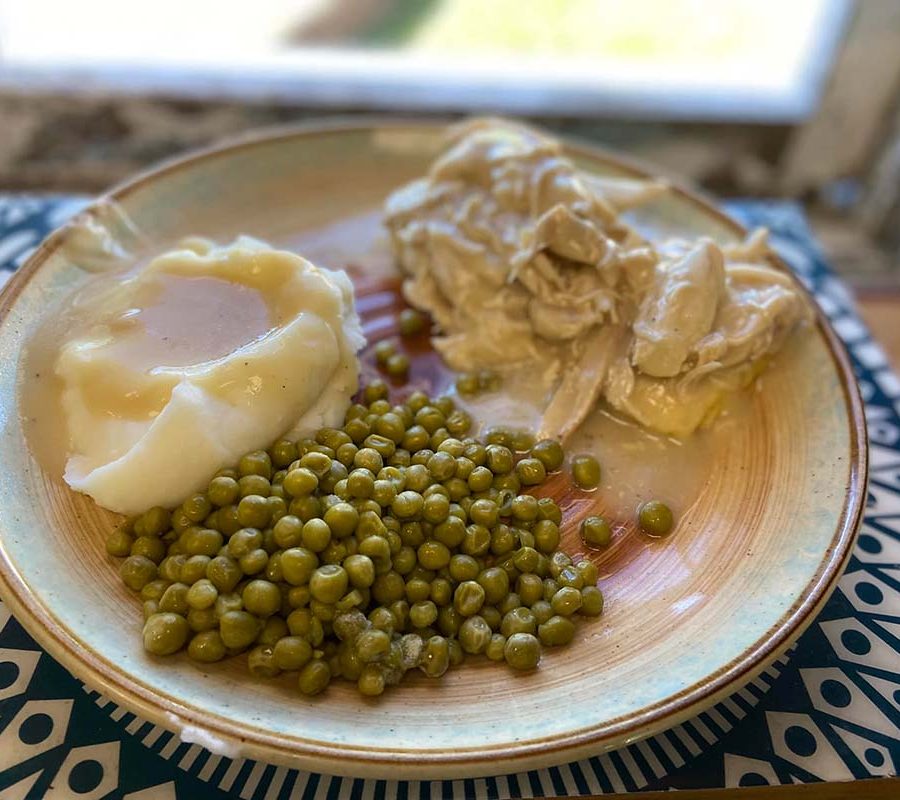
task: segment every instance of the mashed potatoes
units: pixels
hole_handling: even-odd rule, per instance
[[[186,242],[184,248],[164,254],[133,275],[98,294],[92,322],[62,344],[55,368],[64,385],[62,401],[70,440],[65,479],[74,489],[89,494],[102,506],[128,515],[156,505],[173,507],[189,493],[201,489],[216,470],[288,433],[295,436],[340,421],[358,384],[357,352],[365,343],[354,307],[352,286],[345,273],[320,269],[298,256],[245,237],[221,248],[203,239]]]

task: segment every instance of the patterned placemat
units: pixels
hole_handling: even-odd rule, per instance
[[[728,209],[749,225],[766,225],[773,232],[773,244],[810,288],[851,351],[866,404],[871,444],[871,480],[864,527],[845,575],[824,610],[798,643],[755,681],[705,713],[658,736],[611,753],[546,770],[482,779],[407,783],[338,778],[212,754],[138,718],[84,686],[38,647],[0,603],[0,799],[11,800],[30,797],[147,800],[238,798],[249,800],[456,800],[460,798],[511,798],[849,780],[897,774],[900,763],[900,382],[856,314],[847,291],[824,263],[799,208],[786,203],[738,202]],[[0,199],[0,278],[3,282],[43,237],[85,203],[77,198],[8,196]]]

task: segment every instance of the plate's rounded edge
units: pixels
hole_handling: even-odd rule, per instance
[[[771,260],[790,275],[815,309],[816,326],[824,339],[839,374],[850,428],[850,459],[846,502],[828,552],[800,598],[762,638],[708,680],[691,686],[640,713],[550,739],[536,739],[496,748],[447,752],[398,751],[391,748],[339,750],[312,741],[294,740],[289,744],[263,731],[249,729],[215,717],[195,718],[189,709],[118,672],[113,666],[80,647],[76,638],[43,607],[28,604],[29,588],[0,546],[0,592],[19,622],[55,658],[80,679],[143,718],[175,732],[198,727],[208,730],[232,753],[297,767],[359,777],[426,778],[487,775],[559,763],[635,741],[683,721],[720,700],[764,669],[796,640],[827,600],[848,561],[865,506],[868,463],[866,424],[863,405],[848,352],[805,287],[776,255]],[[148,182],[201,161],[284,139],[383,129],[440,129],[450,120],[385,117],[364,117],[308,122],[251,132],[164,162],[107,191],[77,215],[91,215],[98,206],[118,200]],[[0,292],[0,325],[4,322],[15,300],[47,258],[63,243],[71,222],[50,234]],[[653,171],[636,160],[564,138],[565,149],[578,156],[607,163],[641,178],[654,178]],[[746,230],[700,193],[667,179],[672,191],[741,236]]]

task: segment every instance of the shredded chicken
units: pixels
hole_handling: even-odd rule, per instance
[[[386,200],[386,218],[409,302],[431,313],[440,331],[432,341],[450,367],[461,372],[485,367],[549,369],[559,377],[546,403],[541,434],[566,438],[599,402],[657,432],[684,438],[714,415],[726,395],[749,384],[808,313],[806,304],[790,278],[767,264],[766,231],[756,231],[742,244],[721,247],[709,239],[650,244],[622,219],[620,212],[656,198],[667,189],[664,183],[590,176],[579,172],[558,143],[529,128],[504,121],[476,119],[453,130],[446,150],[423,177],[398,190]]]

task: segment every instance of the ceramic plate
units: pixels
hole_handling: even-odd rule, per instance
[[[846,354],[821,314],[748,397],[747,422],[733,427],[704,457],[706,472],[694,495],[683,499],[678,530],[665,542],[651,542],[625,525],[613,548],[596,555],[608,606],[601,619],[580,624],[573,645],[546,653],[539,671],[522,675],[478,659],[434,682],[418,674],[377,700],[362,699],[351,684],[337,682],[320,698],[304,699],[284,681],[250,681],[241,658],[203,669],[184,658],[156,660],[140,647],[140,605],[123,587],[103,542],[115,519],[36,464],[23,432],[35,410],[18,404],[19,356],[35,325],[88,277],[71,262],[73,227],[52,234],[12,281],[0,300],[0,494],[0,591],[16,616],[49,652],[82,680],[141,716],[216,750],[331,773],[399,779],[496,774],[575,759],[655,733],[709,706],[760,671],[793,641],[824,603],[849,554],[865,498],[866,440],[861,404]],[[389,191],[422,172],[440,147],[442,128],[432,124],[366,121],[265,133],[161,166],[109,194],[139,230],[147,249],[156,251],[190,233],[227,239],[241,232],[302,248],[322,265],[351,268],[370,340],[392,333],[398,300],[389,260],[370,257],[380,247],[377,211]],[[652,234],[709,235],[724,243],[742,237],[740,227],[690,192],[674,190],[639,213],[638,223]],[[606,511],[603,491],[593,496],[563,494],[565,550],[579,550],[576,521],[593,507]],[[615,176],[641,176],[641,169],[596,149],[572,145],[569,151],[584,169]],[[412,369],[415,381],[443,380],[426,353]]]

